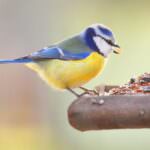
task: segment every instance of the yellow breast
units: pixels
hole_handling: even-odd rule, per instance
[[[64,89],[68,87],[71,88],[77,87],[82,85],[86,83],[94,77],[100,72],[101,72],[104,66],[105,62],[105,58],[99,54],[95,52],[93,52],[86,58],[82,60],[57,60],[59,59],[47,60],[41,61],[37,63],[33,63],[27,64],[27,66],[39,73],[40,76],[50,85],[56,88]]]

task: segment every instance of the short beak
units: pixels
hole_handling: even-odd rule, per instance
[[[120,54],[121,53],[121,49],[119,45],[114,45],[113,48],[113,52],[116,54]]]

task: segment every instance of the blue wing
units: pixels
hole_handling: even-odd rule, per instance
[[[0,60],[0,64],[15,63],[29,63],[35,61],[48,59],[52,59],[69,60],[78,60],[83,59],[90,55],[92,51],[89,49],[81,39],[82,38],[78,35],[76,36],[74,36],[66,40],[61,42],[56,45],[48,47],[33,53],[27,56],[15,59],[6,59]]]
[[[69,60],[78,60],[83,59],[90,55],[91,52],[88,51],[75,53],[65,50],[62,49],[58,47],[48,47],[46,48],[45,48],[39,51],[35,52],[28,56],[28,58],[32,59],[33,61],[36,60],[50,59],[54,59]]]
[[[47,47],[49,48],[45,48],[39,51],[33,53],[27,56],[15,59],[6,59],[0,60],[0,64],[17,63],[28,63],[36,61],[44,60],[48,59],[52,59],[67,60],[78,60],[83,59],[90,55],[91,52],[87,51],[83,52],[80,52],[74,53],[67,50],[64,50],[60,48],[56,47]]]

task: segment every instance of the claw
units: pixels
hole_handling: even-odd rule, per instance
[[[86,92],[82,93],[84,94],[95,95],[99,95],[97,91],[95,90],[90,90],[86,88],[82,87],[78,87],[81,89]]]

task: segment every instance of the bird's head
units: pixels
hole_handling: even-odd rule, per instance
[[[90,26],[85,29],[84,30],[81,35],[82,35],[82,37],[85,43],[91,50],[96,51],[105,57],[107,57],[112,51],[117,54],[121,53],[120,52],[120,48],[119,45],[116,44],[115,38],[113,32],[107,27],[101,24],[94,24]]]

